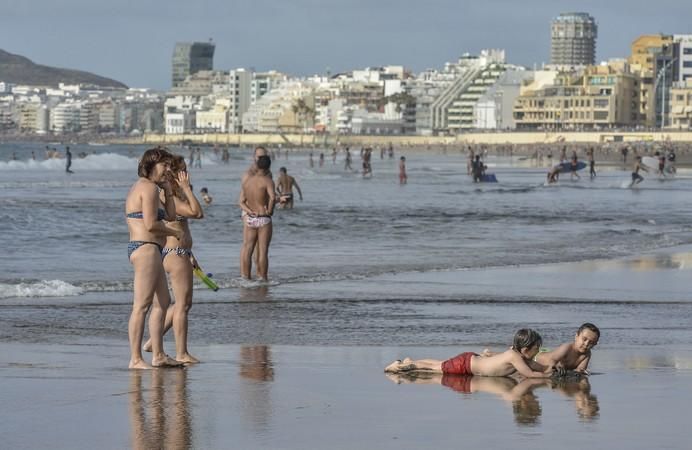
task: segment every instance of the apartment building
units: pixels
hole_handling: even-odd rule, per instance
[[[514,118],[519,129],[569,130],[594,129],[638,125],[639,114],[640,79],[629,71],[629,65],[623,61],[614,61],[606,65],[590,66],[575,72],[561,72],[555,78],[554,84],[538,89],[523,89],[514,106]]]

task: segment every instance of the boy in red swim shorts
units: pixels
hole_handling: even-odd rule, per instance
[[[402,360],[397,360],[385,368],[385,372],[389,373],[412,372],[425,372],[485,376],[508,376],[517,373],[528,378],[547,378],[553,375],[554,369],[552,365],[545,366],[532,360],[538,354],[542,341],[540,334],[531,329],[520,329],[514,336],[512,347],[504,352],[488,356],[482,356],[468,351],[446,361],[427,359],[414,361],[409,358]]]

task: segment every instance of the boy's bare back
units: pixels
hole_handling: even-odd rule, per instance
[[[261,171],[254,175],[248,176],[241,188],[241,202],[249,209],[251,214],[263,216],[272,214],[275,197],[275,189],[273,180]]]
[[[508,376],[517,373],[528,378],[538,378],[550,376],[552,371],[545,372],[545,370],[542,366],[530,363],[518,352],[512,349],[509,349],[504,352],[490,356],[475,356],[471,361],[471,369],[474,375],[487,376]]]

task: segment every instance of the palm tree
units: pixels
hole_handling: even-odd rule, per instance
[[[306,127],[306,121],[309,115],[314,114],[314,110],[305,102],[304,98],[300,98],[295,100],[291,107],[293,113],[297,115],[304,132]]]

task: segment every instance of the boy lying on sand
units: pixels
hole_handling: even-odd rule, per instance
[[[553,376],[557,370],[561,376],[562,370],[556,369],[554,365],[544,365],[533,360],[540,351],[542,339],[538,332],[531,329],[521,329],[515,334],[512,347],[504,352],[492,355],[479,355],[475,353],[467,352],[445,361],[427,359],[414,361],[409,358],[402,360],[397,360],[385,368],[386,373],[395,373],[411,371],[429,371],[435,373],[487,376],[508,376],[517,373],[528,378],[547,378]]]

